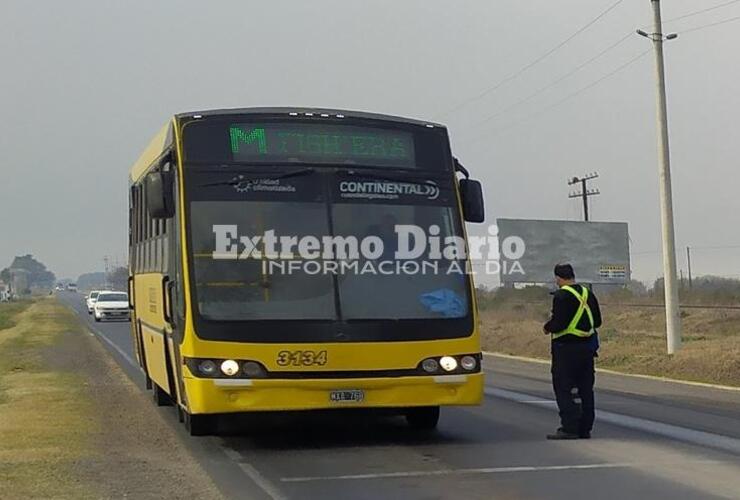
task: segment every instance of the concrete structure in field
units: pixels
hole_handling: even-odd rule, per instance
[[[622,285],[630,279],[631,272],[629,250],[628,224],[619,222],[588,222],[516,219],[497,219],[499,242],[502,261],[501,281],[503,285],[511,285],[517,283],[551,283],[553,279],[553,267],[559,263],[571,263],[576,271],[578,281],[603,285]],[[512,254],[511,248],[506,247],[520,241],[523,245],[523,252],[516,265],[512,262],[505,262],[508,255]]]
[[[11,279],[10,282],[10,286],[11,294],[15,296],[24,295],[30,291],[29,284],[29,273],[27,270],[19,268],[10,268],[9,270]]]

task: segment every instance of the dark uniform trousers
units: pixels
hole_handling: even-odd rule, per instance
[[[595,380],[594,371],[594,351],[589,342],[561,342],[553,341],[552,346],[552,365],[551,370],[554,390],[559,410],[563,431],[575,434],[582,434],[589,433],[592,429],[595,417],[593,384]],[[580,406],[576,403],[571,392],[573,388],[577,388],[581,401]]]

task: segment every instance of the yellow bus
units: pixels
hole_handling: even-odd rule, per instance
[[[481,404],[483,388],[478,320],[464,222],[483,222],[482,187],[451,154],[447,130],[443,125],[371,113],[317,109],[251,108],[183,113],[173,117],[154,138],[130,171],[129,214],[131,333],[137,358],[158,405],[174,404],[191,436],[215,432],[218,415],[245,412],[373,408],[405,416],[411,428],[435,429],[442,406]]]

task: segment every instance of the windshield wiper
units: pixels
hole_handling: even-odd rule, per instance
[[[272,171],[248,171],[243,174],[240,174],[227,181],[221,181],[210,183],[202,184],[201,187],[221,186],[235,186],[251,180],[245,176],[257,176],[274,180],[297,177],[311,174],[315,172],[315,169],[311,167],[307,167],[289,172],[279,173]]]

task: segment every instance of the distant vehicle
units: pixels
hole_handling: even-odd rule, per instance
[[[66,285],[66,290],[72,292],[77,292],[77,285],[74,283],[70,283]]]
[[[64,289],[64,285],[60,284],[58,284],[55,289],[58,291],[63,291]]]
[[[86,297],[86,304],[89,315],[93,313],[95,303],[100,292],[98,291],[91,291]]]
[[[98,322],[103,320],[114,319],[124,320],[128,321],[130,319],[128,294],[124,292],[101,292],[97,295],[93,310],[94,320]]]

